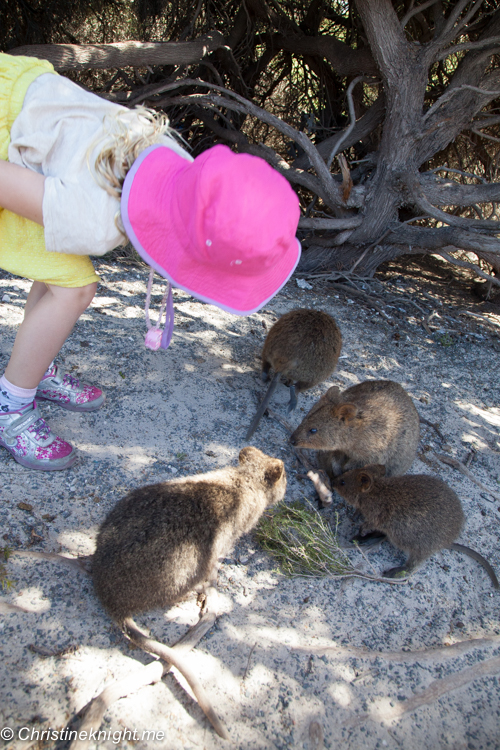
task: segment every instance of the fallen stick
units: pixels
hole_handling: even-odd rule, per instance
[[[11,603],[0,601],[0,614],[8,614],[13,612],[32,613],[36,613],[36,610],[30,610],[22,607],[18,605],[10,604]]]
[[[434,423],[420,416],[419,418],[421,423],[425,424],[433,428],[436,432],[440,439],[440,440],[444,442],[445,438],[443,434],[441,432],[437,423]]]
[[[92,556],[69,557],[58,553],[20,549],[14,549],[11,553],[10,557],[18,556],[20,557],[25,556],[55,562],[61,564],[67,565],[72,568],[84,573],[89,574],[88,570],[85,566],[91,561]]]
[[[257,645],[257,642],[255,642],[250,651],[248,656],[247,663],[244,673],[242,677],[242,683],[243,683],[247,676],[249,669],[251,658],[254,651]]]
[[[113,683],[107,687],[95,698],[83,708],[84,716],[80,726],[77,730],[67,727],[70,734],[76,731],[77,736],[70,745],[70,750],[83,750],[87,748],[90,740],[83,738],[85,732],[88,738],[89,733],[97,733],[100,727],[106,711],[114,702],[135,692],[142,687],[159,682],[170,666],[159,660],[151,663],[133,672],[126,677]]]
[[[466,685],[474,680],[496,674],[500,671],[500,656],[496,656],[462,671],[444,678],[436,680],[427,688],[410,698],[390,708],[382,710],[376,715],[367,713],[353,717],[343,722],[343,726],[355,727],[363,724],[368,720],[381,722],[394,720],[425,705],[435,702],[448,693]]]
[[[405,663],[413,663],[423,661],[430,661],[438,663],[441,659],[454,658],[468,653],[477,648],[483,648],[497,645],[500,640],[500,635],[494,635],[481,638],[469,639],[446,646],[440,646],[422,650],[408,651],[385,652],[353,647],[331,646],[303,646],[291,648],[292,652],[313,653],[317,655],[327,655],[331,657],[350,657],[374,659],[380,658],[386,661]]]
[[[465,475],[475,484],[498,501],[500,502],[500,495],[494,492],[483,484],[468,470],[466,466],[456,459],[442,454],[435,453],[436,457],[443,463],[447,464],[458,470]]]
[[[145,686],[159,682],[172,668],[170,664],[160,659],[140,668],[121,680],[116,681],[104,689],[101,693],[78,712],[73,721],[82,716],[82,721],[77,733],[77,738],[70,744],[70,750],[85,750],[88,746],[90,739],[80,739],[82,733],[98,732],[107,709],[116,701],[133,693]],[[184,654],[193,649],[215,622],[217,615],[217,609],[214,603],[216,592],[210,588],[207,592],[206,608],[197,623],[184,634],[171,648],[180,654]]]

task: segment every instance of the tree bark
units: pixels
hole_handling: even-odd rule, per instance
[[[193,41],[181,42],[146,42],[130,41],[117,43],[96,45],[92,44],[84,45],[64,44],[23,46],[10,50],[9,54],[31,56],[47,60],[53,64],[57,71],[120,68],[128,66],[143,67],[154,65],[186,65],[195,63],[211,52],[225,46],[225,40],[220,32],[215,31]]]
[[[377,238],[397,216],[397,209],[400,202],[401,188],[401,175],[407,171],[416,171],[414,143],[418,130],[427,79],[427,71],[424,67],[421,53],[417,47],[407,42],[390,0],[357,0],[356,6],[360,15],[372,50],[383,78],[386,101],[386,113],[383,132],[378,155],[378,166],[367,193],[364,209],[364,222],[349,238],[350,243],[362,245]]]

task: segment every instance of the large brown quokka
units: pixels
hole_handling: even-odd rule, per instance
[[[420,425],[418,413],[410,396],[398,383],[388,380],[369,380],[351,387],[342,392],[335,386],[330,388],[311,409],[302,422],[292,434],[290,440],[294,446],[318,451],[318,464],[333,478],[348,470],[362,467],[369,464],[385,464],[387,476],[404,474],[410,467],[415,457],[420,435]]]
[[[283,461],[269,457],[252,446],[240,450],[238,467],[228,467],[208,473],[143,487],[131,492],[116,504],[101,525],[92,562],[92,575],[96,592],[105,609],[131,640],[144,649],[175,665],[188,680],[209,720],[220,735],[227,738],[227,733],[203,695],[201,700],[193,685],[192,677],[173,650],[147,637],[132,619],[134,615],[160,607],[168,607],[177,603],[194,589],[201,591],[215,583],[219,558],[226,555],[238,538],[253,528],[266,508],[284,498],[286,487],[286,477]]]
[[[273,369],[273,376],[265,396],[246,434],[246,440],[250,439],[267,407],[280,378],[290,390],[290,399],[287,411],[295,410],[297,403],[297,394],[322,382],[329,377],[335,368],[341,351],[342,339],[341,333],[334,319],[324,311],[305,309],[295,309],[283,315],[271,328],[264,343],[262,354],[262,380],[269,380],[269,371]]]
[[[360,533],[354,539],[359,545],[370,546],[386,538],[396,547],[408,555],[405,565],[385,571],[383,575],[390,578],[406,577],[435,552],[447,548],[454,549],[470,556],[485,568],[495,588],[499,587],[498,580],[491,566],[479,553],[455,542],[461,531],[465,520],[460,500],[454,491],[440,478],[426,475],[411,475],[392,477],[385,477],[385,466],[372,465],[359,469],[351,470],[333,480],[332,485],[343,498],[361,512],[364,521]],[[370,529],[369,533],[363,534],[364,529]]]

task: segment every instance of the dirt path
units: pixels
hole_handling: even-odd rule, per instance
[[[460,541],[481,551],[500,570],[498,543],[500,524],[500,306],[467,295],[464,277],[431,259],[424,270],[394,265],[384,270],[385,288],[371,287],[379,312],[364,299],[321,288],[301,289],[293,279],[262,313],[239,319],[175,291],[176,324],[170,349],[154,353],[143,348],[146,269],[122,262],[99,262],[102,281],[96,298],[64,347],[59,362],[71,372],[104,388],[108,397],[103,409],[92,415],[80,415],[43,403],[42,410],[53,430],[77,446],[81,458],[67,472],[37,473],[22,468],[0,449],[2,546],[63,551],[76,555],[91,553],[97,526],[118,498],[133,487],[234,463],[263,387],[258,378],[258,355],[267,331],[279,315],[297,306],[318,307],[335,316],[345,343],[338,369],[327,384],[345,387],[369,378],[394,378],[410,392],[422,417],[438,428],[423,424],[420,455],[411,472],[440,474],[460,495],[468,521]],[[292,580],[282,577],[252,538],[245,538],[222,566],[219,583],[222,616],[189,659],[231,732],[231,748],[376,749],[499,748],[500,597],[478,565],[454,552],[437,553],[407,584],[395,586],[359,580]],[[6,747],[27,748],[33,730],[58,730],[108,683],[150,659],[129,647],[101,609],[85,576],[54,564],[17,558],[7,562],[6,575],[13,583],[1,600],[22,606],[32,612],[3,614],[0,624],[0,724],[14,729],[17,738]],[[172,675],[117,703],[106,713],[98,748],[216,748],[224,745]],[[287,500],[315,497],[310,483],[301,479],[281,426],[265,417],[252,444],[285,460],[289,480]],[[29,285],[4,273],[0,278],[1,371],[6,365]],[[194,599],[166,613],[154,612],[140,619],[159,639],[172,644],[198,616]],[[321,511],[334,522],[338,512],[341,537],[347,538],[356,525],[352,514],[338,497],[333,509]],[[399,553],[385,544],[368,559],[378,572],[396,563]],[[294,425],[327,386],[300,397]],[[440,455],[460,461],[483,486],[439,459]],[[281,386],[273,406],[284,415],[288,394]],[[463,651],[445,648],[474,638]],[[156,281],[153,294],[157,305],[163,288]],[[368,570],[368,563],[353,556],[355,563]],[[34,747],[64,747],[52,741]],[[158,740],[143,731],[164,733]],[[407,655],[436,647],[436,652]],[[404,651],[404,656],[375,654]]]

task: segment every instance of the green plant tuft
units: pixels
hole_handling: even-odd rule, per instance
[[[443,347],[447,347],[452,346],[456,343],[454,339],[449,333],[446,333],[439,338],[439,342]]]
[[[4,563],[8,560],[12,553],[12,550],[6,546],[7,547],[0,547],[0,558],[5,562],[0,562],[0,589],[4,589],[3,590],[8,592],[15,582],[7,577],[7,569]]]
[[[335,530],[330,527],[310,504],[306,505],[299,501],[294,501],[289,504],[282,503],[274,509],[263,515],[256,529],[256,536],[263,549],[278,561],[279,571],[288,576],[314,577],[325,576],[342,576],[357,573],[345,552],[339,547],[337,535],[338,516]]]

